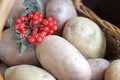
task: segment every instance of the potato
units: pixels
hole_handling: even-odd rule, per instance
[[[100,58],[97,58],[93,59],[88,59],[88,63],[90,64],[92,71],[92,75],[91,80],[104,80],[104,78],[105,72],[109,65],[109,62],[107,60]]]
[[[13,20],[17,19],[21,14],[22,13],[25,11],[25,6],[23,4],[24,0],[15,0],[15,2],[12,9],[11,10],[9,15],[8,18],[11,17],[13,18]],[[45,9],[44,8],[43,2],[42,4],[41,0],[37,0],[42,10],[42,12],[43,14]],[[8,26],[9,27],[7,22],[6,21],[6,26]]]
[[[1,63],[0,66],[0,71],[1,75],[3,75],[5,71],[9,66],[4,63]]]
[[[50,0],[48,3],[46,10],[46,15],[47,17],[50,16],[54,18],[57,22],[57,26],[58,28],[55,33],[55,34],[59,34],[59,36],[62,32],[63,27],[66,21],[69,20],[69,19],[77,16],[77,14],[73,5],[72,1],[70,0]]]
[[[84,17],[75,17],[77,18],[73,18],[68,21],[67,22],[65,25],[63,32],[63,37],[76,47],[84,56],[86,58],[100,58],[104,57],[106,49],[106,40],[104,35],[102,31],[99,27],[99,26],[89,19]]]
[[[105,73],[105,80],[120,80],[120,59],[116,60],[113,60],[115,61],[111,62],[110,66],[108,67]]]
[[[15,66],[8,68],[5,72],[5,80],[56,80],[53,76],[46,71],[40,68],[30,65],[17,65],[19,66]]]
[[[50,0],[40,0],[42,3],[46,5]]]
[[[58,80],[90,80],[91,76],[91,70],[89,65],[86,59],[80,54],[78,50],[67,41],[63,38],[56,35],[53,35],[45,37],[43,41],[36,46],[36,48],[37,56],[40,62],[43,67],[44,68],[54,75]]]
[[[10,29],[8,29],[4,31],[3,34],[2,39],[0,41],[0,59],[5,63],[11,66],[21,64],[27,64],[40,65],[36,56],[35,48],[32,46],[27,49],[24,54],[25,55],[20,56],[22,55],[19,55],[18,48],[14,41],[12,33]]]

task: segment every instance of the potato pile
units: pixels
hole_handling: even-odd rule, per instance
[[[18,47],[14,41],[14,36],[10,28],[9,27],[6,21],[6,26],[8,26],[8,28],[4,30],[2,38],[0,41],[0,61],[1,59],[0,68],[0,80],[12,80],[119,80],[120,78],[119,70],[120,60],[115,60],[110,62],[106,59],[104,57],[106,53],[106,37],[104,33],[96,23],[90,19],[82,16],[78,16],[76,11],[72,2],[72,0],[37,0],[40,5],[44,18],[46,18],[50,16],[54,18],[57,22],[57,28],[56,32],[52,35],[47,36],[39,43],[26,49],[26,50],[23,55],[19,55]],[[25,1],[23,0],[16,0],[16,1],[8,17],[12,16],[14,20],[25,10],[25,6],[21,3]]]

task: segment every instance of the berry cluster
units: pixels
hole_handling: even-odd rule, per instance
[[[43,15],[36,11],[32,13],[30,13],[26,16],[23,16],[17,19],[14,26],[14,29],[20,32],[21,39],[22,38],[26,38],[30,43],[35,44],[42,41],[44,37],[49,35],[53,34],[56,29],[57,29],[56,22],[52,17],[48,17],[47,19],[43,19],[42,16]],[[28,36],[26,32],[27,29],[30,29],[31,31]]]

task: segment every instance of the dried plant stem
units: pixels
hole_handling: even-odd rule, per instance
[[[1,39],[3,29],[7,18],[10,11],[15,1],[16,0],[0,0],[0,37]]]

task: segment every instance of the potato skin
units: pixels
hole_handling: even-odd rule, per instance
[[[4,63],[1,63],[0,66],[0,71],[1,75],[4,75],[5,70],[10,67]]]
[[[66,22],[63,32],[63,37],[67,40],[73,45],[83,54],[85,58],[103,58],[105,54],[106,48],[106,39],[103,32],[102,31],[97,24],[96,24],[91,20],[87,18],[83,17],[75,17],[77,18],[73,18]]]
[[[105,73],[105,80],[120,80],[120,59],[112,61],[110,65],[107,69]]]
[[[109,65],[109,62],[107,60],[100,58],[96,58],[92,59],[89,59],[87,60],[90,66],[91,66],[92,74],[91,80],[104,80],[104,78],[105,72]]]
[[[35,66],[29,65],[17,65],[19,66],[15,66],[8,68],[5,72],[5,80],[56,80],[53,76],[46,71],[42,69]]]
[[[44,68],[54,75],[58,80],[90,80],[91,76],[91,70],[89,65],[86,59],[80,54],[78,50],[67,41],[63,38],[55,35],[53,35],[45,37],[43,41],[36,46],[36,48],[37,56],[40,62],[43,67]]]
[[[44,5],[48,5],[46,4],[51,0],[40,0]]]
[[[54,18],[57,22],[57,26],[58,28],[56,32],[55,33],[55,34],[59,34],[60,35],[63,29],[65,22],[70,19],[77,16],[77,14],[73,5],[72,1],[70,0],[50,0],[48,3],[46,10],[46,17],[50,16]]]
[[[36,66],[40,65],[36,56],[35,48],[32,46],[27,49],[24,54],[25,55],[20,56],[22,55],[19,55],[18,50],[18,48],[14,41],[12,33],[10,29],[8,29],[4,31],[3,34],[2,39],[0,41],[0,59],[5,63],[11,66],[21,64],[29,64],[38,65]]]

